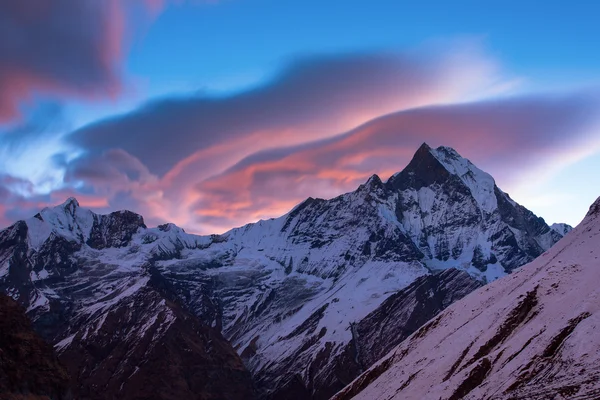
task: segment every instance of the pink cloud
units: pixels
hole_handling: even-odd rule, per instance
[[[233,162],[262,149],[295,145],[333,136],[380,115],[403,109],[468,99],[475,92],[484,93],[502,81],[497,64],[476,48],[463,49],[462,43],[443,50],[415,51],[397,54],[387,53],[355,54],[300,58],[289,64],[271,80],[244,92],[225,97],[204,95],[162,99],[152,102],[133,112],[94,123],[75,132],[71,137],[73,144],[98,151],[118,147],[133,155],[146,165],[152,173],[162,176],[182,162],[198,154],[211,155],[234,141],[239,144],[232,150],[236,155],[223,155]],[[165,132],[169,132],[169,140],[164,140]]]
[[[143,163],[123,150],[111,150],[98,157],[83,158],[72,165],[70,177],[88,185],[86,190],[108,199],[108,209],[129,208],[142,213],[149,225],[172,221],[192,232],[215,233],[259,219],[280,216],[309,196],[328,198],[355,189],[375,172],[385,179],[404,168],[423,140],[433,146],[450,145],[495,176],[502,186],[529,169],[556,157],[558,153],[571,154],[585,144],[589,138],[586,134],[595,121],[592,110],[598,107],[597,99],[586,95],[561,96],[508,97],[501,100],[416,108],[379,117],[342,135],[285,147],[285,140],[272,142],[270,150],[255,151],[267,143],[260,133],[242,140],[223,143],[198,152],[180,162],[162,177],[152,174]]]
[[[82,199],[81,203],[102,212],[118,209],[130,209],[143,214],[148,225],[174,222],[195,233],[217,233],[258,219],[280,216],[309,196],[328,198],[355,189],[375,172],[385,179],[404,168],[423,140],[433,146],[449,145],[495,176],[502,185],[551,159],[556,160],[559,154],[573,154],[583,148],[590,138],[587,134],[597,121],[591,110],[599,108],[597,98],[584,95],[563,96],[514,97],[498,100],[411,109],[377,118],[346,133],[334,137],[291,146],[280,145],[265,151],[254,151],[250,143],[260,140],[260,135],[241,142],[223,143],[195,154],[183,160],[162,177],[152,174],[141,160],[118,148],[79,159],[69,165],[66,183],[78,188],[54,192],[43,198],[10,200],[5,210],[4,221],[23,215],[23,210],[33,211],[33,207],[62,202],[64,198],[74,195]],[[252,152],[249,156],[243,149],[248,146]],[[21,183],[5,180],[5,185]],[[15,214],[15,207],[21,207],[20,212]]]
[[[199,183],[195,188],[199,199],[192,207],[199,217],[199,227],[202,220],[218,231],[247,222],[252,218],[275,217],[308,196],[329,198],[355,189],[373,173],[379,174],[384,180],[407,164],[417,147],[424,141],[434,146],[441,145],[452,146],[475,163],[493,173],[501,182],[509,183],[516,173],[527,170],[556,155],[580,147],[595,119],[581,118],[586,100],[577,97],[549,100],[539,97],[416,109],[381,117],[333,140],[316,142],[309,146],[289,148],[285,150],[259,153],[243,161],[225,173]],[[564,133],[569,132],[568,141]]]
[[[83,1],[71,0],[21,0],[0,2],[0,88],[0,123],[18,117],[21,103],[30,100],[37,94],[49,94],[61,97],[76,97],[93,100],[101,98],[117,96],[122,89],[121,66],[124,51],[123,44],[126,33],[127,13],[131,3],[123,0]],[[158,11],[159,2],[147,0],[133,0]]]

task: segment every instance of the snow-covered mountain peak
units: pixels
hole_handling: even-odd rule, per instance
[[[458,176],[469,189],[476,200],[483,210],[489,213],[497,208],[497,201],[494,191],[495,185],[495,181],[491,175],[478,168],[467,159],[462,157],[453,149],[449,147],[441,146],[430,151],[444,166],[451,174]]]
[[[387,184],[391,189],[403,191],[407,189],[419,190],[424,187],[430,187],[437,184],[442,184],[450,180],[456,181],[465,186],[483,211],[490,213],[497,209],[498,203],[495,192],[496,186],[492,176],[478,168],[467,159],[462,157],[455,149],[443,146],[433,149],[424,142],[417,151],[410,162],[404,170],[392,176]]]
[[[94,221],[94,214],[91,210],[80,208],[77,200],[71,197],[61,204],[54,207],[47,207],[33,217],[25,221],[28,227],[28,232],[29,242],[32,248],[39,248],[53,232],[54,233],[65,238],[70,241],[80,242],[89,237]]]
[[[61,204],[53,207],[46,207],[33,217],[26,220],[28,241],[31,248],[38,249],[44,244],[51,235],[57,236],[80,245],[86,243],[93,247],[101,248],[114,246],[120,247],[128,244],[132,236],[141,228],[146,228],[142,216],[131,211],[123,210],[104,215],[97,214],[88,209],[80,207],[79,203],[73,196]]]
[[[373,174],[365,183],[360,185],[357,192],[376,193],[382,193],[385,189],[385,185],[377,174]]]
[[[381,186],[382,184],[382,182],[380,178],[377,174],[373,174],[366,182],[365,185],[368,186],[374,185]]]
[[[69,197],[66,201],[59,206],[73,214],[75,213],[76,209],[80,207],[80,205],[78,201],[75,197]]]
[[[415,153],[408,165],[401,171],[395,174],[387,181],[386,185],[391,189],[395,191],[399,190],[403,191],[407,189],[420,190],[421,188],[444,182],[451,176],[447,168],[432,154],[432,149],[424,142]]]
[[[573,227],[565,223],[555,223],[550,226],[552,230],[558,233],[563,236],[564,236],[568,233],[573,230]]]
[[[184,229],[179,227],[176,225],[172,223],[164,223],[166,224],[159,225],[158,224],[157,229],[163,232],[167,232],[172,231],[178,232],[185,233]]]

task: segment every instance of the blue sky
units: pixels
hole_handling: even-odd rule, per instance
[[[403,168],[419,141],[432,141],[432,145],[450,145],[496,177],[499,186],[549,222],[564,221],[575,225],[600,192],[600,133],[596,119],[600,78],[599,25],[600,3],[589,1],[300,1],[252,0],[188,1],[110,0],[73,8],[73,0],[59,0],[51,6],[29,0],[6,6],[0,21],[13,32],[0,38],[5,60],[0,59],[0,132],[1,222],[8,223],[46,204],[59,203],[64,195],[75,195],[99,212],[128,207],[144,214],[151,223],[173,221],[193,231],[207,233],[283,213],[307,196],[329,197],[351,189],[372,173],[387,175]],[[415,127],[397,126],[397,156],[384,155],[383,147],[366,154],[350,149],[341,164],[333,166],[313,157],[326,149],[318,141],[331,140],[382,115],[433,106],[474,116],[464,125],[475,131],[463,132],[463,123],[438,130],[408,117]],[[230,207],[219,208],[224,200],[216,196],[238,179],[234,166],[265,151],[282,151],[292,146],[310,146],[312,154],[289,153],[287,162],[270,178],[273,183],[291,175],[297,186],[284,196],[270,186],[241,185]],[[495,105],[486,123],[470,111],[489,101]],[[510,125],[503,121],[516,104],[532,108],[531,116],[519,112]],[[263,159],[251,171],[268,171]]]
[[[239,81],[258,79],[276,67],[278,62],[299,54],[403,49],[419,46],[430,41],[470,37],[481,38],[509,69],[517,74],[535,77],[539,84],[550,84],[556,78],[570,78],[566,84],[597,78],[600,54],[597,50],[597,39],[600,35],[597,18],[600,12],[600,4],[592,1],[503,1],[421,1],[417,2],[397,1],[278,1],[274,0],[242,1],[229,0],[216,4],[200,6],[187,3],[169,8],[155,21],[139,44],[134,45],[127,63],[127,69],[131,74],[149,77],[160,88],[165,80],[194,87],[213,86],[215,81],[225,85],[231,80],[233,86]]]

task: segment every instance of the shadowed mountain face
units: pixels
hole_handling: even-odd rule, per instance
[[[103,314],[103,320],[95,321],[78,328],[71,328],[74,335],[57,344],[61,351],[61,358],[71,371],[79,371],[72,384],[80,398],[97,399],[250,399],[254,397],[250,376],[240,359],[228,342],[215,330],[200,323],[196,317],[182,310],[179,306],[152,289],[153,284],[149,281],[149,286],[140,289],[125,302],[118,303]]]
[[[8,296],[0,295],[0,398],[8,400],[25,399],[37,400],[48,399],[64,400],[71,399],[69,387],[69,378],[65,367],[59,362],[52,346],[43,341],[33,330],[30,322],[25,314],[25,310]]]
[[[362,319],[348,326],[352,337],[338,356],[330,360],[327,353],[333,348],[333,343],[328,342],[311,365],[309,388],[299,384],[301,377],[297,375],[288,376],[287,384],[270,397],[274,399],[303,399],[310,398],[326,400],[366,369],[370,367],[399,343],[452,303],[481,286],[480,282],[469,276],[466,272],[453,269],[448,269],[438,274],[421,276],[408,286],[387,298],[379,307]],[[279,362],[281,372],[296,371],[302,367],[297,360],[302,358],[302,348],[297,353]],[[261,379],[271,378],[260,374],[255,377],[260,387]]]
[[[596,333],[600,319],[600,290],[597,283],[600,278],[600,197],[592,206],[584,221],[549,251],[511,275],[498,280],[452,305],[395,348],[337,395],[334,399],[418,399],[423,398],[450,399],[600,399],[600,336]]]
[[[301,393],[302,398],[324,399],[340,389],[389,348],[445,307],[485,281],[492,281],[540,255],[563,236],[495,186],[494,179],[449,148],[421,146],[408,166],[384,183],[375,175],[355,191],[329,200],[308,199],[282,217],[236,228],[222,235],[194,236],[171,224],[147,229],[141,216],[125,210],[101,216],[80,207],[74,198],[0,231],[0,288],[26,307],[37,331],[54,344],[78,385],[78,393],[92,393],[99,384],[105,389],[100,396],[130,396],[145,387],[159,398],[196,394],[210,397],[224,389],[230,398],[248,398],[253,389],[249,378],[231,344],[253,376],[261,398],[290,398],[290,393]],[[384,347],[373,341],[388,342]]]

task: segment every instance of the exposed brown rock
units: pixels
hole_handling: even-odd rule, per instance
[[[526,320],[529,314],[538,303],[537,294],[537,286],[533,291],[528,292],[513,310],[509,314],[504,322],[499,328],[493,337],[487,341],[484,345],[480,347],[470,360],[465,364],[464,368],[470,365],[485,356],[486,356],[495,348],[509,337],[513,331]]]
[[[483,358],[479,363],[474,366],[465,380],[461,383],[453,394],[448,400],[458,400],[462,399],[474,389],[481,384],[493,366],[488,358]]]
[[[592,315],[588,312],[584,312],[577,317],[570,320],[566,326],[555,336],[549,344],[544,351],[542,355],[544,357],[550,357],[554,356],[559,349],[561,345],[564,341],[575,329],[580,322]]]
[[[30,322],[24,313],[24,309],[9,297],[0,294],[0,400],[28,399],[35,400],[47,399],[60,400],[66,400],[71,398],[69,388],[69,378],[65,369],[58,359],[51,345],[45,342],[32,330]]]
[[[159,400],[178,399],[201,400],[245,400],[254,398],[251,378],[238,355],[218,331],[201,323],[197,318],[170,301],[166,301],[152,288],[145,288],[133,297],[133,303],[121,304],[107,312],[101,326],[92,325],[98,332],[92,333],[78,332],[69,346],[60,354],[60,358],[68,367],[71,373],[76,397],[94,400],[118,399],[123,400]]]

